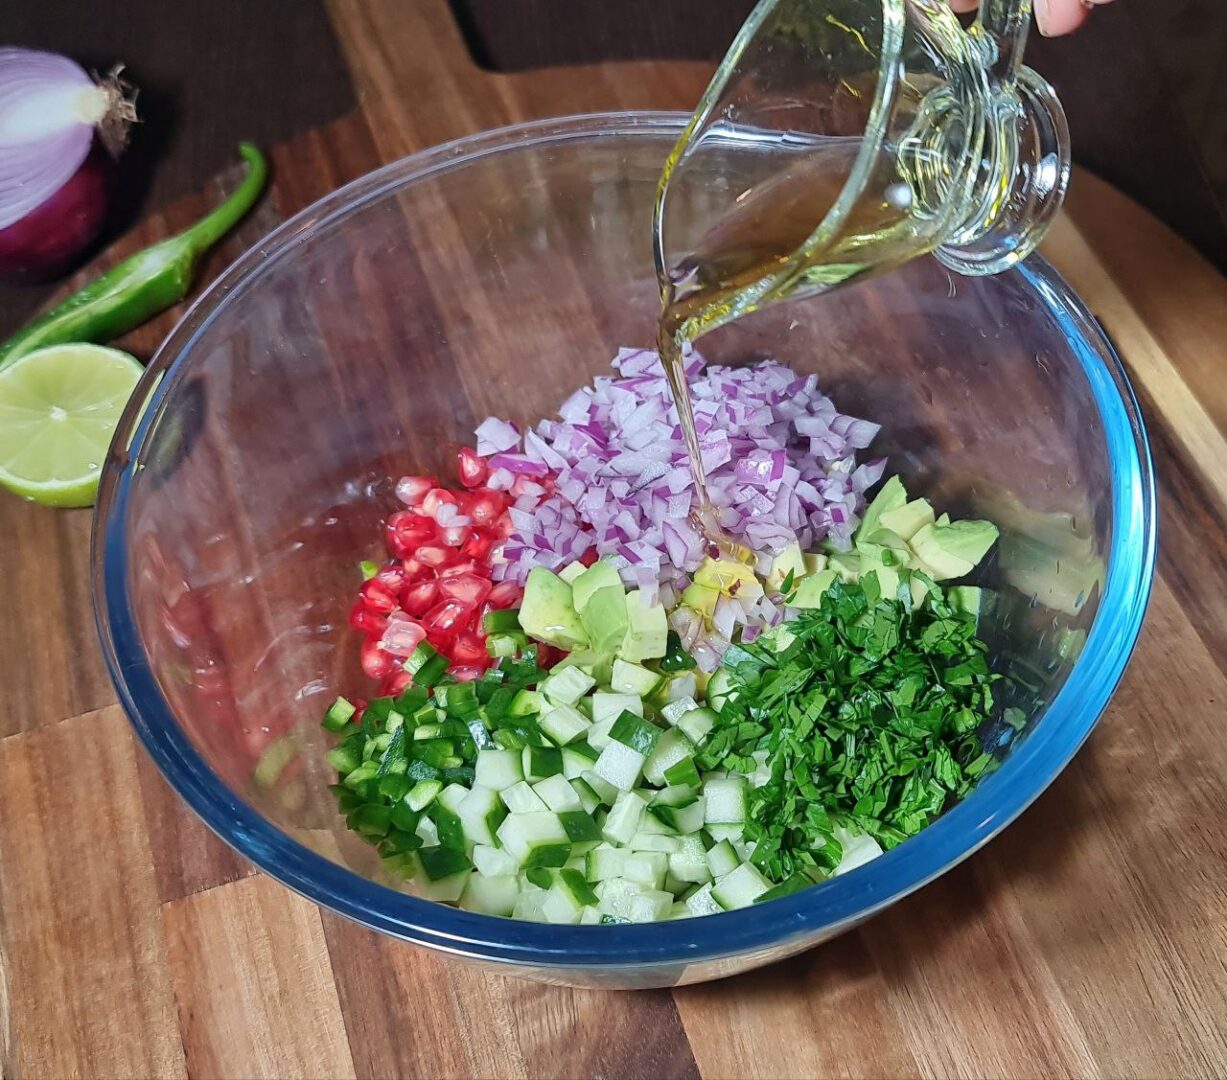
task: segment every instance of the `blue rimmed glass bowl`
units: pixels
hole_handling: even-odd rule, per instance
[[[945,871],[992,838],[1048,786],[1088,736],[1114,690],[1138,637],[1154,567],[1154,496],[1150,457],[1136,403],[1112,348],[1067,285],[1040,259],[996,278],[961,280],[928,259],[821,300],[777,307],[704,339],[708,359],[740,364],[769,355],[818,376],[841,408],[884,424],[878,445],[910,487],[957,515],[991,516],[1003,537],[982,578],[994,590],[981,626],[1026,726],[994,725],[985,736],[1003,763],[970,797],[918,836],[855,872],[781,901],[717,916],[649,926],[557,927],[482,916],[420,900],[377,883],[371,850],[348,834],[330,799],[319,716],[335,694],[369,693],[346,620],[362,558],[378,557],[394,479],[405,472],[451,474],[454,451],[489,412],[525,423],[553,413],[569,392],[604,370],[617,346],[651,342],[657,301],[649,254],[650,212],[661,163],[683,124],[677,115],[621,114],[562,119],[493,131],[412,156],[351,184],[284,224],[216,281],[162,346],[116,436],[97,507],[92,565],[97,619],[113,679],[137,733],[172,786],[221,838],[282,883],[341,915],[398,938],[522,975],[580,985],[643,987],[718,978],[802,951],[851,927]],[[706,192],[755,167],[753,153],[733,146],[686,177],[697,221]]]

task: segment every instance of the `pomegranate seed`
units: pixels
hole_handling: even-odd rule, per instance
[[[428,630],[450,634],[463,623],[471,612],[470,607],[454,599],[449,599],[441,602],[428,612],[423,619],[423,623]]]
[[[378,637],[382,635],[387,626],[388,620],[386,615],[372,611],[359,599],[351,609],[349,616],[349,625],[355,629],[369,636]]]
[[[457,635],[451,650],[451,657],[458,664],[484,667],[488,656],[484,640],[473,631],[467,630]]]
[[[511,520],[510,516],[503,516],[497,521],[496,528],[496,532],[500,539],[508,539],[515,531],[515,527]]]
[[[458,560],[458,553],[453,553],[453,557],[457,560],[450,566],[441,571],[438,575],[440,579],[466,573],[477,573],[481,576],[489,572],[471,560]]]
[[[476,525],[485,527],[492,526],[505,509],[505,503],[499,493],[486,488],[482,488],[470,493],[464,508],[467,514]]]
[[[436,487],[430,490],[425,497],[422,504],[423,512],[433,518],[437,519],[441,505],[457,506],[457,498],[453,493],[445,489]]]
[[[439,578],[439,588],[443,597],[459,602],[469,609],[477,608],[485,601],[491,590],[491,582],[487,579],[471,573],[460,573]]]
[[[475,529],[472,535],[465,541],[461,549],[461,553],[474,559],[486,559],[494,542],[494,538]]]
[[[397,606],[396,590],[391,589],[377,578],[373,578],[364,582],[359,589],[360,598],[367,608],[376,613],[386,614],[394,610]]]
[[[443,544],[450,547],[461,547],[469,537],[470,529],[467,525],[454,525],[442,529],[440,533],[440,539]]]
[[[459,682],[473,681],[481,677],[485,668],[474,666],[461,666],[450,669],[449,674]]]
[[[425,637],[425,629],[417,622],[402,612],[395,612],[389,619],[388,625],[380,641],[383,650],[395,657],[406,658],[411,655]]]
[[[402,667],[395,667],[392,672],[381,681],[378,688],[378,696],[397,696],[412,684],[412,675]]]
[[[385,586],[394,594],[399,592],[406,584],[407,576],[403,566],[395,564],[387,564],[375,575],[374,580],[378,581]]]
[[[363,671],[369,678],[377,680],[384,678],[392,669],[394,662],[394,658],[382,649],[379,639],[369,636],[361,648],[360,660]]]
[[[488,599],[490,606],[497,609],[504,609],[514,607],[521,599],[521,591],[518,585],[511,581],[503,581],[493,586],[489,594]]]
[[[475,450],[469,447],[462,447],[458,452],[458,470],[461,481],[465,487],[472,488],[479,486],[486,480],[489,470],[486,461],[477,454]]]
[[[401,605],[404,611],[411,616],[420,618],[436,603],[439,595],[439,587],[436,581],[430,580],[415,583],[406,587],[402,592],[400,598]]]
[[[426,566],[437,570],[449,566],[456,558],[457,552],[440,546],[431,545],[418,548],[417,553],[418,560]]]
[[[402,563],[402,569],[406,584],[410,584],[433,576],[433,571],[428,568],[417,559],[409,558]]]
[[[398,498],[408,506],[419,506],[431,489],[437,487],[437,478],[425,476],[404,476],[398,482],[395,490]]]
[[[406,559],[412,557],[418,547],[435,539],[437,532],[436,523],[429,518],[409,510],[395,513],[389,517],[385,530],[389,549],[397,558]]]

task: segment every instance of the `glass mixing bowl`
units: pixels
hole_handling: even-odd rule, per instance
[[[1038,258],[997,278],[959,279],[930,259],[815,301],[780,305],[703,339],[707,358],[735,364],[770,355],[820,379],[841,409],[883,423],[877,446],[912,489],[954,514],[991,516],[1003,537],[980,577],[994,592],[982,625],[1025,725],[1000,722],[986,736],[1004,762],[972,795],[918,836],[850,874],[760,907],[666,924],[604,927],[547,926],[468,913],[403,894],[374,880],[373,851],[347,832],[328,792],[321,714],[336,694],[369,694],[347,619],[363,558],[379,558],[395,478],[408,472],[453,476],[454,453],[487,413],[526,423],[551,414],[571,391],[605,370],[618,345],[651,343],[658,301],[648,240],[658,171],[685,118],[653,113],[558,119],[481,134],[404,159],[349,185],[287,222],[229,269],[199,300],[158,352],[115,437],[97,505],[92,566],[97,619],[111,673],[136,732],[172,786],[221,838],[279,881],[333,911],[383,933],[517,974],[578,985],[637,987],[700,981],[755,967],[831,938],[914,890],[984,845],[1047,787],[1089,734],[1115,688],[1138,636],[1154,566],[1153,480],[1145,435],[1128,382],[1106,338],[1060,278]],[[729,160],[689,179],[697,224],[707,192],[751,174],[762,147],[730,147]]]

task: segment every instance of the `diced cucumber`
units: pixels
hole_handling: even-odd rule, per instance
[[[552,706],[572,706],[595,686],[595,680],[577,667],[568,667],[555,671],[544,680],[538,687]]]
[[[669,920],[688,918],[692,917],[692,913],[684,902],[680,901],[676,901],[671,907],[666,917]]]
[[[476,756],[475,765],[475,783],[500,792],[523,780],[522,756],[519,751],[493,749],[479,751]]]
[[[512,913],[513,918],[529,921],[540,922],[546,922],[547,920],[542,910],[544,904],[549,895],[548,891],[537,888],[527,891],[521,891]]]
[[[595,847],[602,839],[601,829],[592,815],[581,810],[560,812],[559,818],[568,837],[572,844],[572,858],[582,856]]]
[[[697,746],[701,746],[704,741],[716,723],[717,717],[714,711],[709,708],[698,708],[685,713],[679,720],[676,726]]]
[[[426,808],[436,798],[443,788],[442,782],[436,780],[429,779],[418,781],[405,797],[405,800],[413,810],[420,811]]]
[[[609,732],[610,739],[620,743],[646,756],[651,753],[662,733],[661,729],[646,719],[627,710],[616,719]]]
[[[547,704],[542,694],[536,691],[522,689],[516,695],[509,706],[509,715],[514,717],[530,715],[539,715],[546,710]]]
[[[476,845],[471,855],[471,859],[477,872],[486,877],[501,877],[509,874],[514,876],[518,872],[519,868],[517,861],[500,848],[486,845]]]
[[[744,823],[734,824],[714,824],[706,826],[705,830],[715,843],[724,840],[740,842],[744,832]]]
[[[503,875],[488,876],[479,872],[470,875],[459,903],[462,909],[500,916],[511,916],[520,895],[518,880],[514,873]]]
[[[593,813],[601,804],[601,800],[591,786],[583,779],[578,777],[570,781],[572,787],[580,801],[582,809],[589,814]]]
[[[699,788],[701,782],[697,767],[692,755],[688,754],[664,770],[663,778],[666,785],[673,786],[679,785],[694,788]],[[645,772],[648,766],[645,762]]]
[[[648,697],[662,684],[662,677],[638,664],[618,658],[613,661],[610,685],[614,693],[635,695],[642,699]]]
[[[723,909],[712,897],[712,884],[705,884],[702,888],[691,894],[685,901],[687,907],[693,915],[700,916],[720,913]]]
[[[666,705],[681,700],[693,700],[697,693],[697,679],[693,671],[675,673],[658,692],[658,696]]]
[[[582,736],[590,726],[588,719],[575,706],[563,705],[551,709],[539,721],[540,729],[558,745],[562,746]]]
[[[573,780],[581,776],[585,770],[590,769],[600,755],[586,743],[582,741],[562,748],[562,775],[569,780]]]
[[[574,925],[579,923],[584,905],[576,900],[572,894],[556,882],[548,892],[541,908],[545,921],[553,924]]]
[[[598,691],[591,696],[593,724],[605,724],[605,731],[623,712],[628,711],[643,716],[643,702],[637,695],[628,693],[611,693]]]
[[[694,748],[689,739],[679,730],[672,728],[659,734],[654,747],[644,762],[643,774],[646,781],[656,786],[663,786],[665,782],[665,771],[682,760],[691,756]]]
[[[710,677],[706,692],[706,699],[711,708],[718,711],[722,709],[725,703],[736,695],[736,691],[733,686],[732,675],[728,668],[720,667]]]
[[[614,843],[625,844],[636,834],[644,818],[647,802],[636,793],[627,791],[619,794],[604,824],[602,831],[604,838]]]
[[[422,873],[414,879],[415,892],[423,899],[446,903],[455,903],[461,899],[471,875],[471,870],[466,869],[437,880],[432,880]]]
[[[656,818],[680,834],[695,833],[704,826],[705,814],[705,798],[699,797],[686,806],[679,807],[666,804],[654,804],[649,806],[649,816]]]
[[[611,739],[602,751],[592,771],[620,791],[628,792],[635,787],[641,773],[646,758],[644,754],[622,743]]]
[[[602,777],[595,773],[591,768],[581,773],[581,778],[591,787],[603,804],[612,805],[619,796],[619,790]]]
[[[435,823],[426,816],[422,816],[419,820],[415,831],[417,836],[423,841],[423,846],[428,847],[439,845],[439,836]]]
[[[568,894],[575,902],[585,906],[594,906],[598,904],[598,897],[580,869],[567,867],[559,872],[557,887]]]
[[[505,850],[524,868],[562,866],[571,855],[571,842],[557,814],[550,812],[510,814],[498,829],[497,836]]]
[[[556,747],[528,746],[522,750],[522,762],[525,779],[532,782],[563,773],[561,751]]]
[[[476,784],[461,801],[457,811],[467,841],[472,844],[496,845],[495,832],[506,816],[508,811],[499,797],[499,793],[491,789]]]
[[[871,861],[884,852],[877,840],[867,834],[853,834],[846,830],[840,828],[835,830],[835,836],[843,848],[841,860],[833,872],[836,876],[846,873]]]
[[[599,882],[623,876],[622,872],[629,852],[623,848],[599,847],[587,853],[585,875],[589,882]]]
[[[750,906],[757,897],[771,888],[771,884],[751,863],[744,863],[718,880],[713,887],[711,896],[723,909],[728,910]]]
[[[730,777],[723,779],[709,779],[703,785],[703,794],[706,800],[705,822],[709,825],[714,824],[731,824],[745,822],[747,784],[745,779],[740,777]]]
[[[682,847],[682,837],[640,831],[634,834],[626,846],[633,851],[650,851],[668,853],[680,851]]]
[[[628,922],[641,923],[660,921],[666,918],[674,903],[673,895],[662,890],[645,890],[631,894],[627,897],[623,916]]]
[[[624,919],[631,897],[637,895],[642,891],[640,886],[622,877],[607,878],[599,883],[595,890],[598,897],[598,909],[606,915]]]
[[[699,799],[700,795],[697,789],[683,785],[670,785],[652,793],[651,804],[679,808],[692,805]]]
[[[471,862],[462,850],[442,846],[420,848],[418,858],[424,876],[431,881],[439,881],[471,868]]]
[[[678,849],[669,855],[669,871],[672,876],[684,882],[702,884],[712,880],[712,875],[702,840],[696,835],[680,837]]]
[[[597,907],[585,907],[581,913],[579,925],[599,925],[602,921],[604,917]]]
[[[742,862],[729,840],[721,840],[706,852],[706,859],[712,877],[718,880],[734,870]]]
[[[687,713],[695,710],[700,707],[691,695],[670,701],[659,710],[663,719],[671,726],[676,726],[683,716]]]
[[[516,814],[521,814],[544,811],[548,809],[543,801],[530,784],[526,781],[521,781],[500,792],[500,797],[511,813]]]
[[[530,887],[546,890],[551,888],[556,878],[557,868],[533,867],[520,874],[522,890]]]
[[[647,888],[658,889],[662,887],[668,868],[668,854],[657,851],[632,851],[625,860],[623,874],[624,878]]]
[[[644,817],[639,827],[639,832],[645,834],[652,834],[668,836],[678,836],[678,830],[660,819],[658,815],[648,812]],[[650,791],[644,790],[639,793],[648,801],[650,811]]]
[[[563,811],[582,810],[582,804],[575,790],[562,774],[557,774],[533,785],[533,790],[545,804],[548,809],[557,813]]]

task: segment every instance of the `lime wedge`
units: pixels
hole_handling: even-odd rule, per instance
[[[103,461],[125,405],[144,370],[135,358],[122,351],[90,344],[62,344],[31,352],[0,369],[0,484],[20,496],[47,506],[84,507],[94,503]]]

